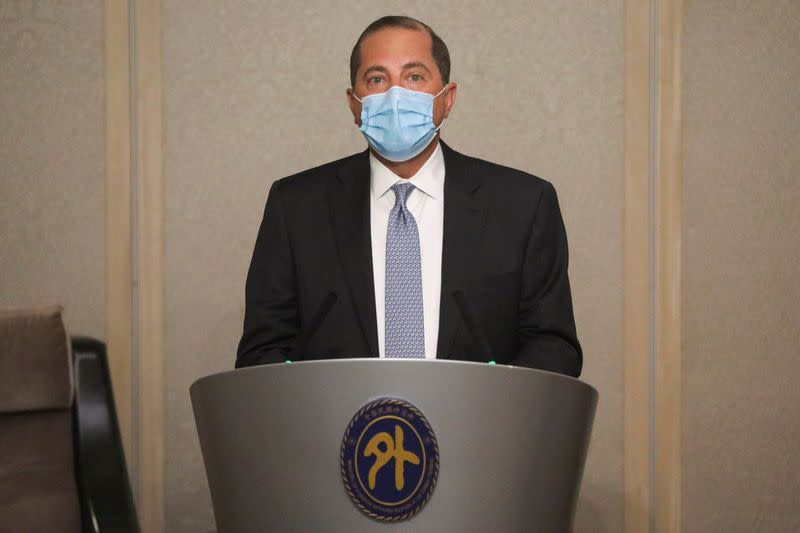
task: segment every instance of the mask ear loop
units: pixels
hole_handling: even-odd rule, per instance
[[[442,90],[433,97],[434,99],[441,95],[448,87],[449,83],[444,86]],[[445,120],[444,117],[438,127],[436,127],[435,132],[438,132]]]

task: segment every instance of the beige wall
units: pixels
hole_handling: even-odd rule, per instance
[[[798,373],[800,298],[795,280],[800,224],[799,140],[800,7],[795,1],[683,1],[682,68],[683,173],[681,266],[682,368],[674,391],[661,390],[648,372],[657,367],[659,351],[644,352],[628,378],[649,384],[642,388],[623,383],[623,340],[622,307],[622,271],[623,253],[646,260],[655,244],[622,249],[623,211],[633,212],[623,195],[624,121],[624,9],[681,5],[674,0],[541,2],[397,2],[297,3],[146,0],[157,9],[132,22],[142,52],[141,35],[159,34],[158,12],[163,19],[163,85],[152,69],[139,68],[136,87],[163,87],[164,109],[139,95],[139,115],[164,126],[165,424],[147,432],[137,406],[160,407],[158,394],[142,398],[158,380],[159,350],[132,352],[130,382],[134,446],[151,453],[132,475],[148,494],[164,484],[165,532],[212,531],[213,517],[188,398],[188,386],[200,376],[232,367],[243,315],[243,283],[269,184],[277,178],[364,148],[344,102],[349,49],[365,25],[386,12],[404,12],[429,22],[449,44],[459,93],[456,109],[443,128],[444,138],[457,150],[539,174],[556,184],[569,235],[576,319],[586,358],[583,378],[600,390],[600,402],[576,519],[576,532],[623,532],[623,511],[647,502],[662,476],[679,480],[678,503],[653,500],[647,512],[678,512],[678,532],[799,530],[800,468],[797,457],[800,399],[790,379]],[[104,336],[106,260],[129,244],[104,247],[105,198],[127,198],[122,191],[104,188],[103,2],[0,1],[0,306],[60,301],[65,306],[72,331]],[[623,465],[645,465],[639,477],[646,480],[658,454],[659,438],[649,439],[649,427],[629,427],[629,434],[643,433],[644,448],[623,450],[623,400],[628,390],[628,406],[678,392],[682,452],[676,470],[660,470],[641,494],[623,486]],[[134,244],[159,276],[160,244],[137,230],[159,230],[157,209],[133,211]],[[134,160],[159,165],[158,140],[132,138]],[[668,120],[636,131],[657,143],[668,136]],[[134,301],[155,302],[153,283],[134,287]],[[139,501],[157,531],[161,504]],[[124,88],[129,65],[112,61],[110,69]],[[653,79],[635,88],[644,99],[658,97]],[[120,336],[120,342],[136,345],[142,326]],[[116,111],[124,116],[131,103],[124,94]],[[165,453],[163,480],[157,469],[162,445]],[[142,168],[131,176],[135,199]],[[657,312],[649,320],[657,340]],[[634,388],[648,392],[650,397],[633,397]],[[655,42],[667,38],[649,27]],[[664,428],[663,420],[649,418],[655,428]],[[650,186],[667,176],[649,175]],[[658,282],[659,263],[648,276]],[[659,228],[642,221],[656,237]],[[109,42],[128,42],[120,33]]]
[[[65,307],[65,319],[70,332],[104,337],[105,306],[103,74],[103,5],[101,0],[61,2],[0,0],[0,305],[18,306],[60,303]]]
[[[800,262],[800,147],[800,3],[792,0],[761,2],[721,1],[686,1],[685,24],[684,127],[684,267],[683,307],[685,339],[683,385],[684,389],[683,520],[686,533],[800,531],[800,392],[795,381],[800,372],[800,288],[797,282]]]
[[[208,495],[187,392],[192,381],[205,374],[231,368],[241,328],[244,280],[269,185],[277,178],[363,149],[366,143],[354,127],[345,100],[349,54],[356,38],[368,23],[389,11],[407,13],[428,22],[447,42],[452,55],[452,80],[459,83],[458,102],[442,133],[451,146],[463,152],[530,171],[550,180],[557,186],[570,238],[571,268],[579,335],[585,347],[585,379],[599,388],[601,398],[577,521],[579,531],[620,532],[622,507],[621,436],[621,211],[623,44],[621,2],[505,2],[500,4],[436,2],[256,3],[203,1],[192,2],[164,1],[164,50],[167,201],[166,224],[167,362],[166,506],[168,532],[199,531],[213,527]]]

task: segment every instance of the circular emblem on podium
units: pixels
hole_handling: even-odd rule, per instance
[[[366,515],[375,520],[389,522],[405,520],[417,514],[428,502],[436,484],[439,468],[438,444],[429,422],[417,408],[408,402],[394,398],[380,398],[367,404],[358,411],[347,426],[341,447],[340,460],[341,471],[346,491],[356,506]]]

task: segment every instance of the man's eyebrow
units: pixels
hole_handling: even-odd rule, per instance
[[[381,72],[387,75],[390,73],[387,68],[381,65],[373,65],[366,69],[362,77],[366,79],[371,72]],[[420,68],[424,70],[429,73],[431,72],[429,68],[425,63],[418,61],[413,61],[403,65],[402,69],[407,70],[415,68]]]
[[[367,78],[369,73],[376,71],[381,72],[388,75],[388,69],[385,67],[381,65],[373,65],[366,69],[363,75],[363,78]]]
[[[416,68],[421,68],[428,72],[429,73],[431,72],[427,65],[422,62],[416,61],[412,62],[410,62],[403,65],[403,70],[406,70]]]

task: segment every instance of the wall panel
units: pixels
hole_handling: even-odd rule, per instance
[[[766,2],[685,0],[684,70],[684,272],[683,303],[684,317],[683,522],[686,533],[800,531],[800,456],[797,451],[800,434],[800,396],[795,380],[800,371],[800,286],[797,282],[800,226],[800,99],[797,92],[800,85],[800,4],[791,0]]]
[[[345,101],[349,53],[359,33],[368,23],[386,13],[405,13],[428,22],[447,41],[453,60],[452,80],[459,83],[458,102],[443,130],[446,141],[457,150],[536,173],[556,184],[570,239],[571,275],[579,334],[585,349],[584,379],[598,388],[601,396],[576,524],[578,531],[619,532],[622,528],[622,452],[621,269],[623,110],[623,2],[506,2],[488,5],[482,2],[306,2],[301,4],[164,0],[164,78],[166,209],[166,507],[168,532],[211,530],[211,511],[188,396],[188,385],[202,375],[231,368],[242,321],[244,280],[269,185],[277,178],[363,149],[365,142],[355,129]]]
[[[65,307],[65,320],[70,332],[104,337],[105,305],[104,291],[105,283],[104,203],[103,4],[98,0],[12,2],[0,0],[0,191],[0,305],[19,306],[59,303]]]

